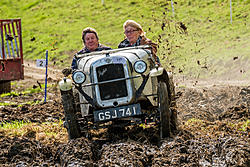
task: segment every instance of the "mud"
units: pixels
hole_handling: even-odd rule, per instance
[[[68,141],[68,140],[59,141],[55,140],[41,141],[35,132],[18,137],[10,136],[0,130],[0,166],[15,166],[19,167],[38,166],[100,166],[104,167],[109,166],[134,166],[138,167],[182,166],[243,166],[250,166],[250,149],[249,145],[250,131],[249,119],[250,101],[250,86],[245,86],[217,85],[218,86],[186,87],[178,86],[176,90],[177,94],[178,129],[174,135],[170,138],[159,141],[157,137],[157,133],[156,128],[152,127],[145,128],[141,127],[130,127],[125,130],[117,130],[108,131],[109,137],[104,140],[95,136],[96,140],[90,140],[84,137]],[[47,122],[52,122],[64,119],[62,106],[59,92],[55,86],[48,89],[48,102],[30,105],[26,104],[19,107],[17,105],[5,106],[0,107],[0,123],[9,122],[16,120],[20,121],[40,123]],[[9,101],[21,103],[28,101],[42,100],[44,93],[36,93],[36,94],[2,97],[1,101]],[[28,80],[29,84],[24,81],[17,82],[19,85],[38,86],[36,80]],[[57,80],[50,80],[50,83],[56,84]],[[16,90],[20,91],[20,86],[16,86]]]

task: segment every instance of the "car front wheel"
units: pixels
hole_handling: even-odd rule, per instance
[[[74,103],[74,98],[72,90],[73,89],[66,91],[61,91],[61,98],[64,110],[65,118],[65,125],[67,129],[68,133],[69,139],[72,139],[81,137],[81,133],[77,120],[76,111],[76,107]]]
[[[170,112],[170,108],[168,92],[167,86],[165,82],[161,81],[160,81],[158,85],[158,107],[160,114],[160,124],[159,128],[160,132],[160,137],[163,138],[170,137],[171,130],[170,123],[170,119],[171,115]]]

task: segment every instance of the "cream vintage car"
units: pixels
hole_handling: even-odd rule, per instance
[[[145,123],[152,123],[159,128],[159,133],[162,138],[170,136],[171,132],[176,129],[176,124],[177,114],[169,107],[174,104],[174,88],[172,79],[163,67],[158,67],[153,59],[150,46],[141,46],[95,52],[79,55],[75,55],[77,59],[77,65],[78,69],[72,72],[72,79],[64,78],[59,83],[64,110],[65,118],[65,125],[70,139],[80,137],[86,135],[90,129],[106,128],[108,126],[127,126]]]

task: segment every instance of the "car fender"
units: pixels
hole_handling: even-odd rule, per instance
[[[159,76],[163,74],[164,68],[160,67],[156,68],[155,68],[150,71],[150,77],[154,77]]]

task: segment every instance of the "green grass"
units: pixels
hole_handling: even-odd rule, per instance
[[[0,106],[6,106],[17,105],[17,103],[13,102],[0,102]]]
[[[244,131],[244,132],[247,131],[248,127],[249,129],[250,120],[248,120],[250,119],[246,120],[244,124],[243,124],[239,130]]]
[[[105,5],[101,5],[101,1],[91,0],[11,0],[0,0],[0,15],[1,19],[12,18],[22,18],[22,24],[24,52],[25,59],[37,59],[45,57],[45,51],[49,49],[49,61],[54,62],[61,66],[69,66],[74,53],[82,48],[81,33],[82,29],[88,26],[94,27],[98,32],[100,38],[100,42],[113,48],[117,48],[118,43],[124,38],[122,24],[128,19],[133,19],[140,23],[146,32],[148,37],[159,44],[158,54],[161,59],[162,64],[169,69],[186,76],[194,77],[227,76],[227,74],[234,74],[225,78],[240,77],[246,80],[250,73],[249,67],[250,61],[250,20],[249,18],[250,0],[240,0],[232,2],[233,8],[233,24],[230,23],[230,8],[228,0],[208,0],[204,1],[196,0],[179,0],[174,4],[175,12],[175,17],[172,16],[171,1],[161,0],[105,0]],[[186,34],[179,26],[181,21],[187,28]],[[35,41],[29,40],[35,36]],[[233,60],[236,56],[239,59]],[[161,27],[165,24],[164,28]]]
[[[12,91],[8,93],[6,93],[0,94],[0,98],[9,97],[23,96],[33,94],[42,93],[44,91],[45,85],[46,84],[41,84],[41,89],[40,87],[34,88],[28,88],[23,91],[19,92]],[[20,107],[26,104],[33,105],[38,104],[44,102],[44,97],[43,99],[34,101],[35,100],[30,101],[26,101],[21,103],[11,102],[10,101],[6,102],[0,102],[0,106],[14,106],[12,105],[19,107]],[[47,88],[49,88],[57,85],[49,84],[48,83]]]
[[[31,105],[39,104],[40,103],[44,102],[44,99],[40,100],[32,101],[27,101],[22,103],[12,102],[0,102],[0,106],[14,106],[21,107],[26,104]]]
[[[52,140],[59,142],[63,142],[67,141],[66,129],[64,128],[63,127],[63,123],[62,119],[54,122],[45,122],[41,124],[39,123],[35,123],[20,121],[5,122],[1,122],[0,127],[0,133],[3,134],[14,137],[26,136],[30,138],[34,138],[40,141],[42,141],[48,143],[54,141]]]
[[[43,91],[44,90],[39,87],[38,87],[34,89],[33,88],[29,88],[19,93],[12,91],[12,92],[0,94],[0,97],[13,96],[17,96],[30,94],[39,93]]]
[[[27,95],[29,94],[40,93],[44,91],[45,85],[46,84],[41,84],[41,89],[40,87],[32,88],[31,87],[26,89],[23,91],[19,92],[15,92],[13,91],[8,93],[4,93],[0,94],[0,97],[13,96]],[[56,86],[57,85],[49,84],[48,83],[47,88],[48,88]]]
[[[2,129],[17,129],[21,128],[26,125],[29,124],[22,121],[13,121],[11,122],[2,123],[0,127]]]
[[[221,135],[223,130],[224,132],[240,135],[247,135],[246,131],[247,132],[250,126],[249,127],[249,122],[250,122],[247,118],[247,120],[240,120],[230,121],[226,120],[220,121],[211,122],[209,121],[192,118],[185,122],[181,127],[185,129],[189,129],[192,130],[194,133],[199,132],[197,133],[202,133],[205,135],[210,134],[210,135],[214,133],[214,134]],[[193,131],[194,128],[197,131]]]

